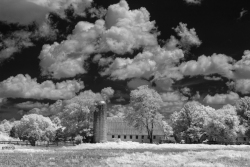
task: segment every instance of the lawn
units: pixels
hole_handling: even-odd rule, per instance
[[[250,167],[250,146],[239,145],[235,146],[213,145],[209,145],[199,144],[195,145],[181,144],[164,144],[160,145],[152,144],[142,144],[130,142],[121,142],[117,143],[113,142],[114,143],[94,144],[83,144],[73,147],[50,148],[46,148],[17,146],[15,150],[0,150],[0,167],[8,167],[21,166],[26,167],[45,166],[43,167],[51,166],[66,167],[70,166],[83,167],[93,166],[128,167],[142,167],[140,166],[157,167],[209,167],[213,166],[220,167],[237,167],[235,166],[244,167]]]

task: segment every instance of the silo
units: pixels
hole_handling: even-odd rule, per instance
[[[94,113],[94,141],[95,143],[106,142],[107,140],[107,105],[105,101],[99,101],[97,104],[96,109]]]

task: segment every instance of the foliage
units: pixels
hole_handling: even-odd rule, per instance
[[[149,138],[151,143],[153,142],[153,131],[155,126],[160,125],[161,122],[163,117],[158,111],[160,110],[162,104],[162,100],[161,97],[155,90],[148,88],[149,87],[145,85],[143,86],[138,87],[138,89],[131,91],[130,98],[130,103],[132,108],[129,108],[125,117],[129,124],[140,130],[145,129],[147,130]]]
[[[61,127],[61,121],[59,117],[54,117],[52,120],[52,121],[57,127]]]
[[[208,117],[207,113],[212,111],[215,109],[208,107],[206,107],[197,102],[193,101],[185,104],[183,108],[179,111],[172,114],[170,119],[171,121],[171,125],[175,134],[179,140],[182,139],[190,139],[193,141],[198,141],[200,138],[205,132],[203,126],[205,122]]]
[[[18,138],[17,130],[16,126],[13,126],[10,131],[9,136],[14,138]]]
[[[6,120],[1,121],[0,128],[0,132],[4,133],[9,134],[10,131],[13,125],[13,123],[5,119]]]
[[[40,140],[50,141],[54,139],[56,128],[57,130],[57,126],[47,117],[43,117],[42,115],[33,114],[29,114],[31,115],[25,115],[20,121],[16,122],[15,127],[15,131],[16,131],[15,135],[16,135],[22,140],[29,140],[32,145],[34,145],[35,141]]]
[[[77,144],[81,144],[83,141],[83,137],[79,135],[78,134],[75,138],[75,143]]]
[[[96,101],[101,101],[102,99],[101,95],[98,93],[93,93],[93,92],[89,90],[90,91],[85,91],[80,93],[79,95],[74,97],[74,98],[67,100],[64,101],[66,105],[73,103],[76,103],[82,106],[88,107],[90,109],[95,105]]]
[[[217,138],[217,140],[222,141],[234,141],[237,136],[237,134],[239,131],[239,120],[236,112],[234,107],[230,105],[228,105],[218,110],[214,110],[209,112],[208,114],[209,116],[206,122],[205,121],[204,130],[205,130],[207,135],[210,136]]]
[[[191,141],[199,141],[200,137],[205,134],[210,138],[215,138],[220,141],[234,141],[239,131],[243,129],[239,125],[239,120],[236,112],[234,107],[230,105],[227,105],[220,109],[216,110],[210,107],[206,107],[197,102],[187,102],[181,110],[181,111],[173,113],[171,116],[171,124],[173,128],[174,134],[178,137],[182,139],[191,139]]]
[[[242,121],[247,121],[250,117],[250,97],[246,97],[239,99],[236,103],[236,109],[237,113],[241,118],[242,123],[244,122]]]
[[[173,135],[173,129],[164,119],[162,122],[162,125],[161,125],[163,128],[164,133],[166,137],[171,137],[169,136]]]
[[[250,97],[246,97],[239,99],[236,103],[236,110],[237,114],[239,117],[240,124],[245,130],[245,135],[249,137],[250,137]]]
[[[66,105],[62,113],[61,118],[61,123],[64,128],[65,126],[64,132],[66,136],[75,136],[80,133],[82,129],[91,127],[90,126],[90,112],[89,108],[85,106],[81,106],[80,104],[74,103],[73,103]]]
[[[57,129],[56,128],[55,137],[55,141],[59,142],[58,141],[66,140],[65,137],[63,130],[63,128],[61,127]]]
[[[92,128],[91,124],[93,121],[93,112],[95,108],[96,101],[99,101],[103,99],[99,93],[94,93],[91,91],[85,91],[76,96],[69,100],[65,100],[64,102],[65,104],[63,110],[57,116],[60,118],[62,127],[66,127],[63,131],[63,132],[66,138],[68,136],[72,137],[76,136],[78,134],[82,135],[87,141],[91,140],[92,134]],[[112,90],[108,88],[107,88],[106,90]]]

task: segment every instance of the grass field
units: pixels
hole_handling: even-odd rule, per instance
[[[139,167],[143,166],[154,167],[210,167],[214,166],[219,167],[250,167],[250,146],[239,145],[235,146],[213,145],[207,145],[199,144],[195,145],[179,144],[164,144],[160,145],[150,144],[142,144],[130,142],[122,142],[118,143],[112,142],[114,143],[94,144],[83,144],[78,146],[72,147],[50,148],[28,147],[17,146],[15,150],[0,150],[0,167],[10,167],[21,166],[26,167],[45,166],[43,167],[52,166],[64,167],[73,166],[90,167],[94,166],[107,167],[105,166],[116,167]]]

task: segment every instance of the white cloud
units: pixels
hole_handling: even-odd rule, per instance
[[[0,33],[0,50],[1,48],[0,55],[0,61],[6,59],[10,58],[15,53],[21,52],[22,49],[34,46],[33,42],[34,40],[38,40],[42,38],[48,40],[46,39],[52,40],[56,38],[56,36],[57,30],[53,29],[49,24],[49,22],[43,22],[35,31],[31,32],[24,30],[14,31],[10,34],[6,34],[2,35]]]
[[[139,87],[139,86],[146,85],[150,85],[150,82],[139,78],[134,78],[136,79],[133,79],[127,83],[127,86],[131,89],[135,89]]]
[[[169,92],[165,93],[162,93],[161,96],[163,101],[166,102],[170,102],[183,101],[181,102],[188,100],[188,98],[182,95],[178,92]]]
[[[77,14],[81,14],[84,13],[84,9],[91,6],[92,0],[0,0],[0,20],[14,23],[27,24],[31,23],[33,21],[40,23],[44,22],[46,18],[46,15],[50,12],[55,12],[61,14],[63,14],[63,10],[67,9],[71,4],[75,10]]]
[[[182,73],[182,74],[187,75],[193,76],[198,75],[202,75],[219,74],[225,77],[232,78],[233,76],[233,71],[232,73],[233,66],[232,64],[234,60],[232,58],[222,54],[214,54],[211,56],[207,57],[203,55],[199,57],[197,61],[193,60],[186,62],[182,63],[179,68]]]
[[[229,92],[228,94],[215,94],[214,96],[208,95],[204,98],[204,102],[208,103],[209,104],[234,104],[236,100],[240,99],[239,98],[239,95],[237,93],[233,92]]]
[[[161,96],[164,103],[163,104],[163,108],[164,108],[162,112],[168,113],[172,113],[176,111],[179,111],[187,101],[189,99],[178,92],[168,92],[166,93],[162,93]]]
[[[100,54],[104,54],[111,51],[117,54],[122,55],[128,52],[133,52],[134,49],[143,48],[144,52],[137,55],[135,59],[123,58],[118,58],[114,59],[109,57],[105,58],[95,57],[94,62],[99,58],[99,65],[104,66],[111,64],[106,70],[102,72],[102,75],[111,75],[111,78],[125,79],[129,78],[145,76],[146,77],[159,70],[161,75],[168,76],[174,78],[181,78],[180,74],[175,71],[179,70],[173,65],[179,62],[179,59],[183,58],[184,54],[182,50],[177,48],[172,47],[170,51],[166,48],[159,48],[157,41],[157,33],[151,33],[155,28],[155,21],[151,22],[149,13],[144,7],[137,10],[129,10],[129,7],[126,1],[122,0],[120,3],[109,6],[105,20],[97,20],[95,24],[81,21],[77,24],[72,34],[66,40],[61,43],[55,43],[52,45],[44,45],[43,49],[39,57],[41,61],[40,65],[42,70],[42,74],[51,76],[57,78],[73,77],[78,74],[86,73],[86,71],[83,67],[84,62],[92,53]]]
[[[175,50],[166,50],[165,48],[155,47],[154,48],[146,49],[143,52],[136,55],[134,59],[126,58],[128,59],[122,58],[116,58],[109,68],[105,69],[107,70],[102,73],[102,75],[106,75],[111,74],[109,75],[113,78],[122,79],[126,79],[136,77],[143,77],[147,78],[151,76],[153,73],[156,78],[161,78],[165,77],[178,79],[182,78],[182,75],[178,72],[178,68],[174,67],[184,55],[182,50],[176,48]]]
[[[158,92],[167,91],[172,91],[172,86],[174,82],[171,78],[165,77],[160,78],[156,77],[154,81],[155,85],[156,85],[156,89]]]
[[[111,51],[117,54],[124,54],[127,52],[131,52],[135,49],[148,47],[157,46],[157,42],[156,33],[151,32],[155,28],[154,23],[149,20],[149,12],[144,8],[137,10],[130,10],[126,1],[122,0],[117,4],[109,6],[105,20],[97,20],[95,24],[84,22],[83,21],[78,23],[75,28],[72,35],[68,36],[67,40],[66,40],[61,43],[55,43],[52,45],[44,45],[41,53],[39,57],[41,61],[40,65],[42,70],[42,75],[49,75],[55,78],[73,77],[78,74],[86,73],[86,71],[83,67],[84,61],[88,58],[91,53],[103,53]],[[113,60],[101,58],[100,66],[107,64]],[[119,58],[115,61],[113,65],[118,64],[122,61],[128,62],[133,60]],[[140,67],[145,69],[142,72],[143,74],[146,69],[143,67],[144,63],[137,62]],[[137,71],[132,74],[128,74],[128,76],[140,76]],[[149,60],[148,63],[155,63]],[[114,73],[123,73],[123,71],[117,72]],[[122,76],[122,78],[126,78],[126,76]],[[131,64],[130,69],[133,68]]]
[[[97,8],[95,7],[91,8],[87,11],[91,14],[92,19],[93,18],[97,18],[101,19],[106,15],[107,11],[107,10],[102,7]]]
[[[203,0],[184,0],[186,3],[191,4],[201,4],[201,1]]]
[[[118,54],[123,54],[127,52],[131,52],[137,48],[149,46],[153,46],[157,45],[157,37],[156,39],[157,34],[151,32],[155,27],[155,22],[150,20],[150,14],[145,8],[141,8],[137,10],[129,10],[128,4],[125,0],[121,0],[118,4],[111,5],[108,7],[107,14],[105,18],[105,24],[107,29],[104,33],[101,40],[101,47],[100,45],[102,51],[111,51]]]
[[[209,80],[214,80],[215,81],[222,80],[222,78],[221,77],[211,76],[205,76],[204,79]]]
[[[234,78],[237,79],[250,79],[250,74],[249,76],[250,70],[250,52],[249,50],[245,50],[247,51],[244,51],[244,55],[243,55],[241,60],[240,60],[234,64]]]
[[[235,90],[242,93],[242,94],[246,94],[250,93],[250,79],[239,79],[241,80],[236,80],[234,84]]]
[[[42,83],[41,84],[37,83],[36,79],[32,79],[29,75],[24,75],[20,74],[15,77],[11,77],[6,80],[2,81],[0,84],[0,97],[13,98],[23,98],[44,99],[51,99],[55,100],[60,99],[68,99],[74,97],[76,93],[84,87],[82,82],[80,82],[73,80],[71,81],[69,80],[54,84],[52,81],[46,81]]]
[[[31,38],[31,33],[26,31],[15,31],[15,32],[10,35],[11,36],[5,37],[4,35],[0,36],[1,41],[0,43],[0,47],[1,45],[2,49],[0,52],[0,61],[4,59],[6,59],[10,57],[15,53],[20,52],[21,49],[33,46],[33,44],[31,41],[30,36]]]
[[[123,80],[128,78],[141,77],[148,74],[149,73],[151,74],[155,67],[155,62],[151,61],[150,59],[146,59],[141,61],[135,61],[137,60],[126,58],[128,59],[120,58],[116,58],[109,68],[103,73],[101,74],[111,74],[110,76],[113,78],[115,78]]]
[[[15,104],[16,107],[20,109],[24,109],[29,110],[35,108],[40,108],[49,107],[49,104],[39,103],[41,102],[34,102],[28,101],[26,102]]]
[[[59,43],[55,42],[54,44],[50,45],[44,45],[39,57],[41,61],[40,64],[42,71],[42,75],[50,75],[55,78],[73,77],[78,74],[82,74],[86,72],[83,67],[84,61],[88,58],[91,53],[95,52],[97,39],[104,26],[104,21],[98,20],[95,25],[87,22],[79,22],[76,26],[72,35],[68,36],[68,39],[59,44]]]
[[[197,46],[201,45],[201,41],[198,37],[194,28],[190,29],[190,31],[187,27],[187,24],[181,23],[179,23],[179,26],[178,26],[174,29],[178,35],[179,36],[181,37],[180,43],[183,47],[188,48],[191,46]]]

